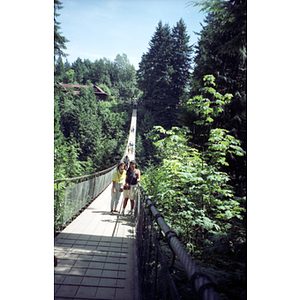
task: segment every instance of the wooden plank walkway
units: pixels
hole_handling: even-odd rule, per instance
[[[136,256],[134,225],[130,216],[119,216],[119,214],[110,215],[111,183],[106,190],[80,215],[66,228],[55,239],[55,255],[58,260],[58,264],[55,270],[55,299],[138,299]],[[120,208],[122,201],[119,201]]]
[[[55,238],[54,246],[55,254],[58,260],[58,264],[55,270],[55,289],[54,294],[56,300],[67,299],[102,299],[118,299],[131,300],[138,299],[138,282],[136,260],[135,233],[133,220],[131,216],[127,216],[130,205],[126,206],[125,216],[110,213],[110,205],[112,184],[110,184],[97,199],[96,199],[68,226]],[[136,122],[136,110],[133,110],[131,128],[134,126],[135,131],[130,133],[129,140],[135,144]],[[123,196],[122,194],[117,208],[120,212],[123,201]],[[135,158],[135,153],[129,156],[131,160]]]

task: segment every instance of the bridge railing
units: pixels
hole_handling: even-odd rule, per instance
[[[149,199],[141,185],[140,187],[140,194],[138,206],[136,229],[140,288],[142,295],[142,299],[181,299],[170,273],[159,242],[158,237],[162,232],[173,254],[171,265],[174,263],[175,255],[181,263],[192,287],[195,293],[196,299],[211,300],[221,300],[220,296],[215,290],[215,285],[208,275],[202,272],[181,244],[175,232],[171,230],[164,220],[163,216],[158,212],[154,205]],[[159,232],[154,228],[153,221],[154,219],[159,227]]]
[[[93,174],[68,179],[58,180],[54,182],[55,186],[55,196],[54,217],[55,231],[60,231],[64,227],[80,212],[92,201],[98,197],[103,191],[111,182],[113,177],[113,174],[116,170],[117,164],[107,169]]]
[[[88,205],[101,194],[108,185],[112,182],[113,174],[116,170],[117,164],[107,169],[93,174],[73,178],[54,181],[55,200],[54,205],[54,228],[55,232],[59,232],[79,214]],[[136,110],[133,110],[131,119],[130,130],[128,134],[127,141],[123,155],[119,162],[122,162],[127,152],[127,146],[129,142],[132,125],[132,119],[135,114],[136,117]]]
[[[136,219],[135,229],[137,240],[136,239],[137,253],[137,260],[139,284],[139,290],[140,299],[146,300],[155,299],[160,300],[169,299],[180,300],[181,298],[169,270],[169,266],[166,260],[160,245],[158,233],[155,228],[153,222],[153,216],[146,211],[145,198],[143,193],[139,193],[138,202],[135,207],[136,209],[135,213]],[[143,191],[142,187],[139,188]]]

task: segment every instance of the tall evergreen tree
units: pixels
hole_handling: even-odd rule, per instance
[[[82,60],[78,57],[76,61],[74,61],[72,65],[72,69],[74,70],[75,74],[75,79],[78,84],[84,84],[85,80],[85,77],[87,73],[87,70]]]
[[[65,76],[65,74],[64,63],[63,63],[61,55],[60,55],[56,62],[54,78],[55,80],[55,82],[60,81],[62,81]]]
[[[190,37],[187,33],[187,29],[183,19],[181,19],[177,22],[175,27],[173,27],[171,35],[173,44],[173,50],[171,59],[171,63],[173,70],[171,77],[172,86],[171,93],[174,102],[177,104],[181,101],[185,91],[190,75],[191,64],[191,60],[192,46],[189,46],[189,39]]]
[[[198,91],[199,87],[203,87],[203,77],[208,74],[214,75],[218,86],[222,92],[228,92],[233,93],[246,90],[246,65],[247,61],[246,50],[247,41],[246,32],[247,0],[231,0],[227,1],[221,0],[212,0],[210,1],[204,1],[194,4],[203,8],[201,10],[209,13],[205,20],[206,24],[203,28],[199,35],[198,44],[196,47],[195,68],[193,76],[194,80],[194,90]]]
[[[205,20],[206,25],[202,29],[199,35],[198,43],[196,47],[195,66],[192,76],[192,96],[198,95],[200,90],[205,84],[203,80],[204,76],[209,74],[214,76],[217,89],[223,94],[228,93],[233,95],[232,101],[224,106],[224,111],[211,125],[212,128],[224,128],[230,131],[230,134],[242,142],[242,148],[246,150],[246,69],[246,45],[246,34],[247,0],[210,0],[195,3],[195,6],[200,6],[202,11],[209,13]],[[232,172],[232,178],[245,178],[246,174],[246,156],[232,160],[229,157],[230,170],[227,172]],[[202,126],[197,126],[193,125],[193,142],[205,147],[205,141],[198,139],[205,130]],[[198,118],[190,111],[186,116],[186,126]]]
[[[64,64],[64,68],[65,72],[69,71],[71,69],[71,65],[68,60],[67,58],[66,61]]]
[[[166,101],[166,97],[168,94],[170,87],[170,76],[172,72],[170,60],[171,60],[171,41],[170,28],[168,24],[163,25],[161,20],[160,21],[152,38],[149,43],[150,47],[148,53],[144,56],[146,64],[146,70],[144,71],[148,77],[146,84],[147,89],[145,89],[145,98],[158,105]]]
[[[66,62],[64,64],[64,71],[65,73],[63,79],[63,83],[73,83],[75,79],[74,78],[74,73],[75,73],[73,69],[71,69],[71,65],[67,59]]]
[[[88,59],[84,59],[83,62],[83,68],[84,72],[83,81],[82,83],[84,84],[88,84],[88,80],[91,81],[92,81],[92,78],[90,77],[91,69],[93,63]]]
[[[189,38],[186,32],[186,28],[183,20],[180,20],[172,31],[168,24],[163,25],[161,21],[159,22],[155,32],[150,41],[148,52],[143,54],[142,59],[139,65],[138,76],[138,86],[143,92],[143,99],[147,102],[155,117],[161,125],[167,128],[177,125],[177,117],[176,113],[180,98],[183,94],[184,87],[187,81],[189,69],[189,57],[191,52],[188,43]]]
[[[64,53],[63,50],[67,49],[66,45],[65,44],[70,41],[63,37],[59,31],[60,27],[60,22],[57,21],[57,18],[60,14],[57,13],[58,10],[63,8],[62,3],[58,0],[54,0],[54,56],[56,60],[57,56],[61,56],[65,57],[68,55]]]
[[[104,82],[103,76],[105,71],[105,68],[104,63],[102,59],[98,59],[100,60],[95,60],[92,64],[90,72],[90,74],[89,74],[91,79],[94,84],[99,84]]]

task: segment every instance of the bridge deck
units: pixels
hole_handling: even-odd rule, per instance
[[[55,255],[58,260],[58,264],[55,270],[55,300],[66,299],[137,299],[138,295],[135,238],[134,225],[130,216],[126,216],[131,204],[127,204],[125,216],[121,216],[117,214],[110,215],[110,205],[112,184],[110,184],[95,201],[94,201],[68,226],[55,238]],[[136,128],[136,110],[133,110],[131,125]],[[135,132],[130,132],[129,140],[135,144]],[[120,211],[122,203],[122,195],[117,209]],[[135,153],[129,155],[130,159],[134,159]]]
[[[55,238],[55,255],[58,260],[58,264],[55,270],[55,299],[137,299],[137,282],[135,250],[135,235],[134,228],[131,217],[125,215],[124,217],[117,214],[110,215],[111,183],[102,194],[80,215],[66,228]],[[118,205],[121,206],[121,200]]]

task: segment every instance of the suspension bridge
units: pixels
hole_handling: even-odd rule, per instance
[[[62,207],[55,208],[56,212],[60,209],[62,218],[61,223],[68,224],[54,239],[54,252],[56,263],[54,270],[54,296],[55,300],[66,299],[122,299],[126,300],[153,299],[181,299],[175,284],[169,271],[176,257],[181,263],[191,284],[194,289],[195,299],[216,300],[221,299],[213,282],[206,274],[202,273],[181,244],[176,235],[169,227],[141,187],[133,215],[127,215],[131,204],[127,204],[124,216],[117,213],[111,214],[110,208],[113,173],[117,170],[115,165],[112,168],[93,174],[76,178],[56,181],[56,196],[64,198]],[[124,155],[128,152],[130,160],[135,159],[136,130],[137,110],[133,108],[128,142],[133,144],[132,151],[126,147]],[[172,253],[171,261],[167,261],[161,249],[159,239],[166,241]],[[117,210],[121,211],[122,199],[122,194],[118,204]]]

